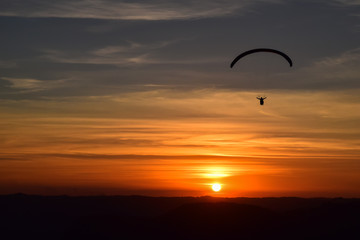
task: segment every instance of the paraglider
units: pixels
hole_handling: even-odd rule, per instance
[[[230,67],[232,68],[237,62],[238,61],[243,57],[248,55],[251,54],[259,52],[268,52],[278,54],[280,55],[287,60],[291,68],[292,66],[292,61],[290,57],[284,53],[280,51],[274,49],[262,48],[257,48],[259,49],[254,49],[246,51],[237,56],[231,63]]]
[[[293,64],[291,59],[289,56],[282,52],[274,49],[264,48],[258,48],[256,49],[249,50],[244,52],[239,55],[231,62],[230,67],[231,68],[242,58],[250,54],[256,53],[259,52],[268,52],[277,54],[281,56],[286,59],[290,66],[291,68]],[[264,99],[265,101],[266,97],[257,97],[258,100],[260,100],[260,105],[264,105]]]
[[[265,101],[266,97],[257,97],[258,100],[260,100],[260,105],[263,105],[264,103],[264,99]]]

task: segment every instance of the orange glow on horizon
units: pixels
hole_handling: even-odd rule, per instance
[[[65,194],[72,189],[80,194],[84,193],[83,189],[92,189],[91,192],[102,194],[137,194],[175,196],[191,195],[197,196],[210,194],[209,183],[221,182],[227,188],[220,191],[223,196],[268,196],[274,194],[283,195],[315,193],[353,194],[358,192],[360,177],[358,173],[360,152],[356,135],[360,128],[351,124],[341,126],[345,129],[333,127],[340,119],[329,120],[324,128],[319,127],[325,121],[322,116],[318,117],[318,109],[308,109],[312,115],[307,119],[298,119],[300,109],[286,108],[280,101],[261,109],[249,100],[253,93],[244,95],[224,92],[218,95],[204,92],[198,98],[197,93],[186,101],[172,96],[165,96],[171,103],[158,99],[156,93],[150,109],[158,107],[159,116],[155,115],[149,110],[147,117],[136,117],[136,110],[148,96],[130,99],[129,102],[136,105],[126,117],[112,116],[107,118],[89,117],[65,117],[68,115],[48,116],[49,109],[43,113],[28,115],[24,113],[5,113],[0,116],[1,122],[0,185],[1,193],[28,192],[45,194],[57,188],[62,189],[57,192]],[[89,103],[71,102],[71,106],[64,105],[65,109],[78,110]],[[123,98],[118,107],[113,101],[108,109],[111,113],[119,107],[117,114],[122,114]],[[167,115],[160,110],[170,105],[179,107]],[[360,119],[359,112],[347,112],[349,119]],[[97,111],[104,110],[105,102]],[[49,107],[55,107],[51,101]],[[217,109],[212,105],[216,101]],[[201,117],[197,117],[201,109]],[[290,96],[283,96],[286,100]]]

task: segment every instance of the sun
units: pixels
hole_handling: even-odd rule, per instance
[[[212,185],[212,190],[215,192],[219,192],[221,189],[221,185],[217,183],[216,183]]]

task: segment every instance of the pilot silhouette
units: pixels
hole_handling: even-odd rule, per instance
[[[263,105],[264,103],[264,99],[265,101],[266,97],[257,97],[258,100],[260,100],[260,105]]]

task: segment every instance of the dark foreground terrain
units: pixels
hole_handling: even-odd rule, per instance
[[[54,196],[50,197],[17,194],[0,196],[0,239],[122,239],[268,239],[360,239],[360,199],[346,199],[338,198],[334,199],[318,198],[314,199],[292,198],[234,198],[230,199],[205,197],[195,198],[190,197],[182,198],[161,198],[136,196],[90,197],[82,197]]]

